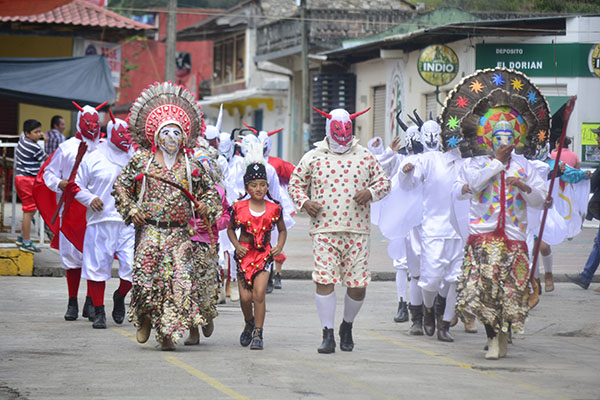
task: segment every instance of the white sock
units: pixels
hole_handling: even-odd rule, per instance
[[[322,328],[326,328],[333,329],[334,325],[336,304],[336,299],[335,292],[333,292],[328,295],[323,295],[315,294],[317,311],[321,322]]]
[[[398,300],[399,302],[405,299],[406,297],[407,288],[408,284],[407,274],[407,270],[403,269],[400,269],[396,271],[396,278],[397,294]]]
[[[423,302],[426,308],[430,308],[434,306],[435,297],[437,296],[437,292],[433,292],[424,290],[422,290],[423,296]]]
[[[443,317],[443,321],[450,322],[454,318],[455,314],[455,310],[457,298],[456,289],[456,282],[445,282],[445,286],[448,286],[448,292],[446,298],[446,305]]]
[[[553,257],[552,253],[547,256],[542,256],[542,262],[544,266],[544,269],[545,273],[552,273],[553,261]]]
[[[363,300],[359,301],[353,299],[346,293],[344,300],[344,310],[343,317],[344,321],[351,323],[353,322],[361,307],[363,303]]]
[[[423,301],[422,289],[418,285],[418,279],[412,278],[410,282],[409,288],[410,304],[414,306],[422,305]]]

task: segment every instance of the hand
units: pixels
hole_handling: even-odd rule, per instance
[[[197,220],[195,226],[197,229],[205,231],[208,231],[208,227],[204,222],[203,220]]]
[[[235,248],[235,253],[237,254],[238,258],[242,258],[247,254],[249,250],[245,247],[240,245],[237,245]]]
[[[402,172],[406,174],[414,170],[414,164],[408,163],[402,168]]]
[[[391,151],[392,149],[395,153],[396,152],[400,149],[401,145],[401,138],[400,136],[396,136],[392,141],[390,145]]]
[[[370,191],[371,190],[366,189],[358,191],[353,197],[353,200],[357,202],[360,205],[364,205],[368,204],[368,202],[372,200],[372,195]]]
[[[134,225],[140,227],[138,226],[142,226],[146,224],[146,220],[144,216],[141,212],[138,212],[133,215],[132,215],[131,219]]]
[[[545,200],[544,206],[546,207],[544,208],[551,208],[553,205],[553,199],[551,196],[549,199]]]
[[[469,185],[465,183],[461,189],[461,194],[464,195],[468,193],[468,194],[472,194],[472,190],[471,190]]]
[[[68,180],[64,180],[64,179],[60,181],[58,186],[61,191],[64,191],[66,186],[67,186],[68,182]]]
[[[564,162],[560,162],[559,164],[559,168],[561,173],[564,173],[566,169],[566,164]]]
[[[592,172],[593,171],[589,170],[587,172],[586,170],[586,175],[585,175],[587,179],[590,179],[592,176]]]
[[[378,137],[376,137],[375,141],[373,143],[373,147],[379,147],[381,143],[381,139]]]
[[[277,245],[273,247],[272,248],[269,254],[271,256],[276,257],[280,255],[282,250],[282,249]]]
[[[509,145],[503,145],[498,148],[498,150],[496,150],[496,154],[495,158],[503,163],[503,164],[507,162],[511,155],[511,153],[515,147],[514,143]]]
[[[200,201],[196,203],[196,210],[198,214],[202,216],[206,216],[208,211],[207,207],[205,203],[201,201]]]
[[[529,193],[531,192],[531,188],[516,177],[510,177],[506,178],[506,184],[509,185],[516,187],[522,192]]]
[[[319,203],[311,200],[307,200],[303,205],[302,209],[306,211],[312,218],[317,218],[319,211],[324,207]]]
[[[103,209],[103,204],[102,200],[98,197],[95,197],[90,204],[90,208],[94,211],[97,212],[101,212]]]

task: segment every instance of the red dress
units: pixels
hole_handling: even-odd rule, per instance
[[[249,199],[235,202],[231,208],[231,217],[235,227],[250,235],[252,239],[251,243],[240,242],[240,244],[249,250],[245,256],[238,260],[238,273],[243,275],[245,284],[249,287],[252,287],[254,278],[257,273],[265,269],[265,268],[272,258],[269,254],[271,250],[270,237],[270,231],[274,228],[281,217],[282,210],[281,206],[272,202],[265,200],[266,204],[265,211],[261,216],[253,216],[250,211]]]

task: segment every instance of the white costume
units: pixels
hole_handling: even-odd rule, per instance
[[[119,275],[121,279],[132,281],[131,277],[134,249],[134,229],[132,225],[125,225],[120,214],[116,211],[114,198],[111,194],[114,182],[133,154],[132,150],[125,152],[115,147],[111,142],[110,137],[99,145],[96,151],[84,159],[77,172],[76,183],[81,190],[74,196],[79,202],[87,207],[87,226],[84,241],[82,275],[84,279],[95,281],[105,281],[111,278],[111,267],[115,254],[119,262]],[[93,211],[90,205],[95,198],[100,198],[103,204],[103,210],[99,212]],[[125,121],[117,120],[118,122],[125,125]]]

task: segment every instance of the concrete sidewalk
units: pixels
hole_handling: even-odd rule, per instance
[[[311,239],[308,233],[309,225],[309,217],[305,214],[295,215],[296,225],[288,231],[288,237],[284,251],[287,257],[282,274],[283,279],[310,279],[313,266]],[[553,272],[555,282],[566,282],[565,274],[574,274],[582,271],[593,245],[594,238],[598,229],[598,221],[590,222],[585,221],[584,228],[578,236],[557,246],[553,247],[554,263]],[[373,273],[373,280],[395,280],[395,273],[391,261],[387,254],[388,240],[383,237],[376,226],[372,226],[371,251],[369,262],[370,268]],[[42,247],[42,252],[34,256],[34,276],[64,276],[64,271],[61,267],[58,251],[49,248],[47,244]],[[116,277],[116,262],[113,266],[113,276]],[[600,282],[600,276],[594,276],[594,282]]]

